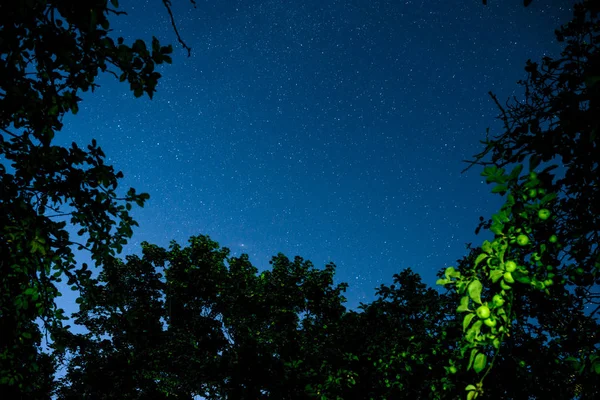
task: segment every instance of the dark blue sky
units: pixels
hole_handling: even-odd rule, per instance
[[[332,260],[338,265],[337,280],[349,282],[349,307],[371,300],[375,286],[392,281],[392,275],[409,266],[433,286],[436,272],[464,256],[466,241],[479,245],[485,238],[473,235],[480,215],[491,216],[503,201],[481,180],[479,167],[461,175],[466,165],[462,161],[480,151],[487,127],[498,133],[497,110],[486,93],[492,89],[501,99],[522,94],[515,81],[524,77],[525,60],[559,53],[553,30],[569,19],[572,0],[536,0],[526,9],[520,0],[491,0],[486,8],[480,0],[350,1],[239,1],[198,1],[195,10],[184,0],[176,0],[173,9],[181,35],[193,50],[190,59],[177,43],[161,0],[134,1],[121,4],[130,15],[113,19],[114,37],[150,39],[152,35],[175,46],[173,65],[159,68],[163,75],[154,99],[135,99],[127,86],[105,75],[95,93],[84,95],[78,116],[66,118],[65,130],[57,137],[66,144],[73,140],[83,145],[96,138],[113,165],[124,172],[123,191],[131,186],[152,196],[146,207],[133,213],[140,225],[127,252],[138,252],[141,240],[165,246],[173,239],[184,245],[191,235],[206,234],[237,254],[245,252],[259,269],[266,268],[271,257],[279,252],[312,260],[319,267]]]

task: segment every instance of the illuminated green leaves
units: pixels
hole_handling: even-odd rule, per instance
[[[465,332],[467,330],[476,314],[473,313],[466,314],[463,320],[463,332]]]
[[[469,297],[467,296],[463,296],[460,301],[460,304],[458,308],[457,307],[457,312],[465,312],[470,311],[469,306]]]
[[[473,368],[476,373],[479,373],[483,371],[486,365],[487,361],[487,357],[486,355],[482,353],[478,353],[475,358],[473,364]]]
[[[479,280],[473,280],[469,285],[467,290],[469,296],[474,302],[478,304],[482,304],[481,298],[481,294],[483,286]]]

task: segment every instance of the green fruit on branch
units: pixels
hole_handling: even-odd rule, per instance
[[[495,327],[497,324],[497,320],[494,318],[486,318],[488,319],[484,319],[484,321],[483,321],[485,325],[491,328]]]
[[[509,272],[514,272],[517,268],[517,264],[513,261],[509,261],[505,263],[505,270]]]
[[[526,246],[530,241],[529,237],[523,234],[519,234],[516,239],[517,243],[521,246]]]
[[[481,305],[483,306],[478,307],[476,311],[476,314],[479,318],[484,320],[490,317],[491,313],[489,308],[485,305]]]
[[[494,295],[494,296],[492,301],[494,305],[494,307],[498,308],[503,306],[505,302],[505,299],[499,294]]]
[[[549,209],[543,208],[538,211],[538,216],[542,221],[546,220],[550,217],[551,213]]]

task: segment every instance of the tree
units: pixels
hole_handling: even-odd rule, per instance
[[[448,378],[451,367],[448,360],[460,333],[451,312],[452,301],[421,282],[420,277],[408,269],[395,276],[393,286],[380,286],[374,303],[362,305],[360,313],[343,308],[345,284],[333,285],[335,267],[331,264],[320,270],[298,256],[292,260],[280,254],[273,258],[271,269],[259,273],[246,256],[229,257],[229,251],[203,235],[189,239],[189,246],[184,248],[173,242],[168,250],[143,242],[143,257],[130,256],[105,268],[92,290],[82,296],[76,322],[88,328],[86,334],[65,333],[60,342],[70,351],[65,374],[57,392],[59,400],[92,396],[96,398],[189,398],[196,394],[211,399],[306,399],[324,396],[329,399],[362,398],[386,399],[408,393],[415,398],[429,398],[431,390],[437,398],[455,398],[457,390]]]
[[[85,150],[74,144],[69,148],[53,145],[53,138],[62,127],[62,119],[67,112],[77,113],[80,91],[94,90],[99,72],[107,72],[128,83],[135,96],[153,96],[160,74],[153,70],[156,64],[170,63],[171,46],[162,46],[154,37],[149,48],[139,39],[129,46],[120,37],[115,42],[110,36],[108,16],[121,14],[116,0],[90,2],[33,0],[25,2],[1,2],[0,7],[0,59],[0,147],[0,305],[0,391],[12,398],[48,397],[53,367],[53,358],[41,353],[42,331],[37,322],[41,321],[44,331],[53,335],[62,329],[63,311],[56,306],[55,298],[60,295],[54,284],[65,278],[75,290],[85,291],[91,274],[86,264],[78,266],[70,246],[88,249],[97,267],[110,262],[132,234],[132,227],[137,225],[129,214],[133,202],[142,207],[149,195],[131,189],[124,195],[117,195],[118,181],[123,175],[104,163],[104,153],[94,140]],[[67,222],[77,227],[79,235],[86,238],[81,242],[70,237],[66,229]],[[163,0],[169,10],[170,2]]]
[[[597,271],[600,266],[600,249],[596,244],[600,242],[600,143],[598,114],[600,107],[600,50],[598,42],[600,34],[600,3],[593,1],[585,1],[574,6],[574,19],[556,32],[557,40],[567,43],[558,61],[545,56],[540,64],[529,60],[525,69],[528,74],[527,79],[518,83],[525,88],[525,97],[522,102],[515,99],[504,107],[492,93],[490,94],[501,111],[500,119],[504,125],[504,133],[485,141],[486,148],[470,163],[501,168],[528,160],[532,171],[541,163],[560,162],[565,171],[565,176],[552,183],[548,174],[541,176],[551,191],[560,194],[556,205],[557,235],[572,264],[584,269],[580,274],[573,267],[568,275],[571,282],[588,288],[599,283]],[[586,301],[592,301],[595,297],[587,294]],[[573,279],[569,276],[580,276]]]
[[[464,356],[469,355],[467,368],[479,374],[479,383],[467,386],[468,400],[483,394],[483,379],[495,368],[486,386],[497,397],[515,396],[504,382],[518,382],[519,388],[534,397],[596,398],[600,393],[597,376],[600,371],[600,341],[597,315],[600,295],[596,291],[600,282],[599,215],[598,162],[600,158],[597,134],[600,85],[598,43],[600,4],[585,0],[574,7],[574,20],[555,32],[559,41],[567,41],[559,61],[545,56],[541,65],[528,61],[526,68],[529,77],[520,83],[525,89],[525,100],[508,102],[505,107],[491,94],[500,110],[505,132],[484,142],[487,148],[471,163],[484,165],[483,177],[495,186],[492,192],[506,195],[506,203],[492,219],[481,223],[477,230],[487,228],[496,235],[492,242],[485,241],[481,249],[473,249],[469,262],[445,271],[438,282],[451,287],[460,297],[459,312],[464,312],[465,339],[462,346]],[[533,355],[525,350],[533,344],[542,351],[537,357],[554,361],[553,368],[547,369],[531,362]],[[567,172],[555,182],[554,164],[536,172],[540,163],[560,162]],[[518,370],[529,373],[526,380],[496,375],[496,367],[509,372]],[[529,162],[529,174],[521,176],[524,160]],[[505,167],[512,167],[512,172],[506,173]]]
[[[189,247],[183,248],[173,242],[168,250],[144,243],[142,257],[128,256],[126,263],[119,261],[105,267],[92,290],[83,294],[75,322],[86,327],[89,333],[81,334],[66,333],[58,340],[69,352],[65,375],[56,394],[62,399],[90,396],[97,398],[172,398],[190,398],[193,394],[208,398],[306,398],[304,391],[306,385],[321,378],[317,371],[307,372],[305,365],[321,365],[324,356],[323,352],[329,325],[336,325],[344,312],[342,293],[347,285],[333,285],[333,264],[320,271],[299,257],[292,261],[281,255],[273,258],[271,270],[260,273],[250,263],[247,256],[229,257],[229,250],[220,247],[207,236],[191,237]]]

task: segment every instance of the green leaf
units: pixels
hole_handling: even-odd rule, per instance
[[[497,235],[502,235],[502,233],[504,226],[503,224],[494,224],[490,227],[490,231]]]
[[[502,184],[494,187],[491,192],[494,193],[504,193],[506,192],[508,188],[506,184]]]
[[[471,384],[472,385],[468,385],[465,389],[467,391],[472,391],[476,390],[476,387],[475,386]]]
[[[482,245],[482,250],[486,253],[491,254],[492,250],[492,247],[490,242],[486,240],[485,240]]]
[[[491,270],[489,274],[489,276],[493,283],[495,283],[503,277],[504,272],[501,270]]]
[[[477,267],[481,262],[482,261],[488,257],[489,256],[485,253],[481,253],[476,259],[475,262],[475,267]]]
[[[512,271],[512,275],[515,280],[521,283],[526,284],[530,284],[531,282],[531,278],[524,273],[518,270],[513,272]]]
[[[480,334],[481,330],[481,328],[483,325],[483,320],[479,319],[473,324],[473,325],[470,329],[474,337]]]
[[[494,166],[486,166],[481,174],[481,175],[485,177],[493,175],[495,175],[497,170],[497,168],[494,164]]]
[[[460,301],[460,304],[458,308],[457,307],[457,312],[463,312],[470,311],[468,306],[469,304],[469,297],[467,296],[463,296]]]
[[[474,314],[476,313],[470,313],[466,315],[463,320],[463,332],[465,332],[468,328],[471,323],[471,322],[476,315]]]
[[[473,390],[471,391],[469,391],[467,395],[467,400],[475,400],[477,396],[478,392]]]
[[[481,282],[478,280],[473,280],[469,285],[467,290],[470,298],[476,303],[478,304],[482,304],[481,298],[482,286]]]
[[[492,344],[494,347],[494,348],[498,350],[500,347],[501,342],[499,338],[497,336],[495,339],[494,337]]]
[[[485,367],[487,362],[487,357],[484,353],[479,353],[475,358],[473,365],[473,368],[476,373],[479,373],[484,370]]]
[[[467,368],[467,370],[471,369],[471,368],[473,364],[474,360],[478,353],[478,349],[477,348],[473,348],[471,351],[469,361]]]
[[[32,337],[31,333],[27,332],[24,332],[20,335],[24,338],[27,339],[31,339]]]
[[[510,176],[510,180],[514,180],[519,177],[520,173],[522,172],[523,166],[522,164],[519,164],[511,171]]]
[[[541,205],[545,205],[556,198],[558,194],[554,193],[548,193],[550,194],[546,194],[540,201]]]
[[[506,205],[509,207],[513,206],[515,203],[515,197],[511,194],[510,193],[507,197]]]

